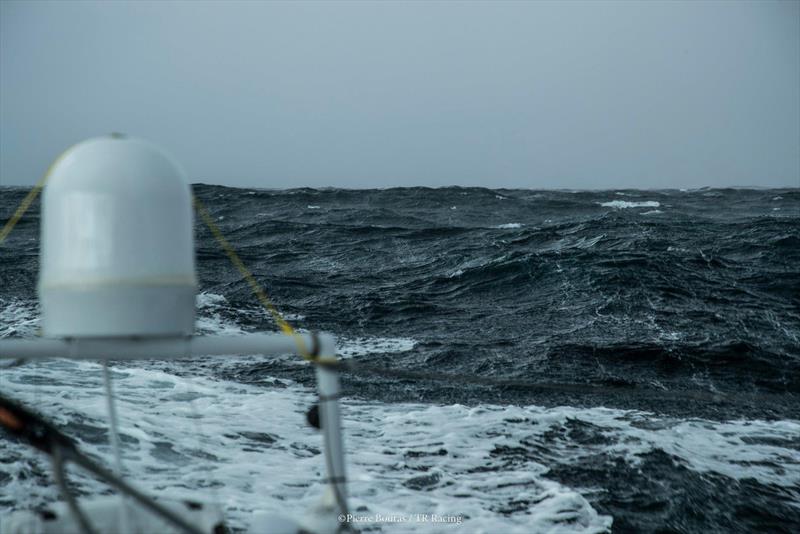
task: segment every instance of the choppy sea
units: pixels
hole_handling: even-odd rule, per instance
[[[340,357],[376,366],[428,373],[426,380],[344,374],[344,414],[352,510],[363,515],[459,517],[459,523],[394,521],[366,525],[369,532],[800,532],[800,189],[715,189],[652,191],[545,191],[454,188],[250,190],[196,184],[195,191],[278,306],[297,327],[336,334]],[[300,513],[322,493],[324,475],[320,435],[306,424],[305,412],[315,399],[313,371],[289,355],[274,359],[243,357],[113,364],[126,468],[137,485],[151,493],[220,503],[232,527],[244,528],[253,509]],[[101,367],[94,362],[54,360],[0,369],[0,391],[45,414],[88,453],[111,464]],[[230,334],[276,329],[206,228],[196,223],[199,280],[197,332]],[[38,207],[36,203],[0,249],[0,337],[37,335]],[[57,499],[46,457],[4,436],[0,441],[0,513],[42,506]],[[563,390],[481,385],[445,375],[568,385]],[[5,221],[28,190],[0,188],[0,223]],[[106,493],[108,488],[75,470],[70,475],[79,494]]]

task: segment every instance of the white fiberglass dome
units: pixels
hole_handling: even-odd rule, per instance
[[[41,260],[39,282],[43,335],[50,337],[84,337],[189,335],[193,333],[196,284],[193,236],[193,218],[190,189],[179,166],[158,148],[142,140],[113,135],[85,141],[67,150],[52,166],[43,192],[41,232]]]

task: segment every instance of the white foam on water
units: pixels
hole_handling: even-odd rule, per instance
[[[234,321],[223,318],[220,312],[222,308],[228,306],[228,300],[222,295],[213,293],[204,292],[197,294],[196,301],[197,312],[195,323],[196,333],[207,335],[240,335],[245,333],[242,329],[239,324]]]
[[[610,526],[612,518],[598,514],[584,497],[599,488],[572,489],[548,478],[549,466],[583,463],[594,454],[609,456],[636,467],[647,453],[662,449],[688,468],[701,473],[717,473],[739,481],[750,477],[761,483],[789,487],[800,485],[800,452],[789,444],[800,432],[800,421],[743,420],[722,422],[672,419],[644,412],[598,408],[393,404],[346,400],[343,407],[352,509],[364,514],[398,515],[431,514],[462,517],[461,525],[427,526],[409,521],[382,526],[385,532],[445,531],[494,532],[602,532]],[[324,474],[320,435],[305,424],[304,412],[315,400],[314,390],[295,385],[275,390],[205,377],[184,377],[150,368],[115,368],[114,375],[126,467],[136,485],[153,495],[214,501],[225,507],[232,526],[245,527],[253,510],[300,514],[322,494]],[[0,377],[2,391],[48,415],[76,438],[82,449],[111,464],[112,455],[108,444],[86,439],[86,427],[69,427],[75,423],[105,429],[107,419],[99,365],[88,362],[57,360],[7,370]],[[11,477],[3,491],[22,497],[19,506],[35,506],[56,498],[56,492],[24,479],[33,464],[47,471],[45,459],[36,452],[9,441],[1,441],[0,454],[22,456],[21,460],[3,465],[2,470]],[[564,429],[579,422],[590,426],[605,439],[575,444]],[[105,486],[76,472],[72,477],[82,492],[99,493]]]
[[[509,259],[510,254],[506,253],[496,257],[485,259],[487,258],[476,258],[470,259],[459,265],[457,269],[449,274],[447,278],[455,278],[463,275],[465,271],[476,269],[482,269],[492,265],[496,265],[501,264]]]
[[[137,487],[157,496],[212,501],[223,505],[233,526],[246,527],[252,510],[301,514],[322,495],[324,474],[320,435],[305,424],[304,412],[314,401],[314,391],[304,388],[265,389],[206,378],[186,378],[144,368],[122,368],[114,371],[125,465]],[[598,515],[581,494],[543,476],[547,468],[531,460],[512,465],[492,453],[496,447],[509,443],[515,434],[503,431],[506,408],[420,405],[410,404],[388,405],[346,401],[344,411],[352,509],[371,514],[392,515],[428,514],[463,518],[460,527],[472,532],[529,532],[532,525],[538,530],[600,532],[610,526],[611,518]],[[21,401],[33,405],[70,431],[70,423],[105,428],[106,418],[99,365],[87,362],[55,361],[37,365],[35,372],[47,385],[25,383],[20,369],[0,377],[0,385]],[[30,492],[21,476],[28,463],[44,462],[33,450],[19,451],[26,460],[2,467],[13,479],[4,490],[37,502],[19,502],[31,506],[55,499],[55,491]],[[86,426],[72,432],[81,448],[109,464],[112,456],[108,444],[82,440]],[[103,485],[77,472],[71,477],[81,491],[93,494],[104,490]],[[420,529],[418,522],[386,525],[389,532],[414,532]],[[524,511],[503,515],[508,507]],[[5,441],[0,449],[16,446]]]
[[[506,440],[503,420],[504,408],[403,404],[383,406],[360,402],[346,405],[349,442],[363,443],[360,453],[350,460],[354,507],[364,506],[380,515],[401,514],[437,514],[465,517],[462,527],[471,532],[523,532],[556,530],[593,532],[606,530],[612,519],[598,515],[580,494],[542,476],[548,469],[533,461],[509,462],[494,453]],[[391,532],[414,532],[413,524],[392,526]],[[519,506],[519,514],[508,511]],[[363,447],[371,442],[373,447]],[[501,517],[505,510],[509,515]]]
[[[659,449],[676,457],[689,468],[698,472],[712,472],[738,480],[752,478],[763,484],[773,484],[784,487],[794,487],[800,484],[800,452],[792,443],[800,433],[800,420],[765,421],[761,420],[737,420],[718,422],[700,419],[685,420],[659,416],[646,412],[597,408],[589,409],[561,408],[567,419],[583,421],[600,427],[604,436],[613,443],[599,446],[602,452],[622,457],[634,466],[640,464],[643,455]],[[576,460],[568,455],[562,457],[563,461],[572,462]],[[589,451],[583,450],[581,456]]]
[[[0,338],[12,336],[17,337],[30,337],[37,334],[40,326],[40,312],[36,302],[13,299],[7,301],[0,298]],[[196,295],[196,307],[197,311],[196,328],[199,333],[204,334],[238,335],[246,332],[233,320],[224,318],[219,314],[223,308],[230,307],[227,299],[222,295],[206,292],[202,292]],[[287,320],[296,321],[304,319],[303,315],[293,314],[283,314]],[[266,313],[260,308],[256,308],[252,313]],[[238,310],[236,314],[247,313]]]
[[[655,215],[663,213],[661,210],[648,210],[650,211],[643,212],[640,214],[644,216],[647,215]]]
[[[35,302],[16,299],[12,299],[8,300],[0,299],[0,338],[12,336],[26,337],[35,335],[39,329],[40,319],[38,307]]]
[[[246,333],[235,319],[223,317],[221,313],[224,309],[230,310],[234,316],[248,315],[253,316],[265,316],[271,320],[270,314],[260,306],[256,306],[248,310],[237,309],[233,311],[228,301],[223,295],[207,292],[197,294],[196,301],[197,313],[195,325],[197,333],[205,335],[215,334],[222,335],[240,335]],[[300,314],[282,313],[283,318],[290,322],[302,321],[305,317]]]
[[[349,358],[374,353],[396,353],[410,351],[417,345],[417,341],[409,338],[371,338],[363,337],[361,338],[343,338],[337,339],[337,355],[343,358]]]
[[[591,238],[581,237],[575,242],[571,246],[582,249],[587,249],[592,247],[602,240],[606,236],[603,234]]]
[[[505,223],[507,224],[503,224],[496,226],[492,227],[494,228],[499,229],[518,229],[520,228],[524,225],[520,223]]]
[[[196,307],[200,310],[222,306],[228,304],[227,299],[223,295],[205,292],[202,292],[196,295]]]
[[[574,248],[583,249],[588,249],[592,247],[602,240],[605,236],[605,233],[591,238],[581,237],[577,239],[569,236],[563,238],[550,243],[542,247],[541,251],[552,251],[557,252]]]
[[[40,312],[37,304],[33,301],[26,301],[14,299],[8,301],[0,299],[0,337],[31,337],[37,335],[40,324]],[[196,328],[199,333],[204,334],[238,335],[245,333],[235,321],[224,319],[219,313],[221,309],[228,306],[228,301],[224,296],[212,293],[202,292],[196,296],[197,315],[196,320]],[[302,319],[302,316],[295,316],[287,315],[288,320],[295,320]]]
[[[660,207],[660,202],[656,201],[644,201],[636,202],[617,200],[601,203],[599,204],[604,207],[608,207],[618,209],[634,208],[647,207],[653,207],[655,208]]]
[[[307,209],[320,209],[320,206],[316,205],[309,205],[308,204]]]

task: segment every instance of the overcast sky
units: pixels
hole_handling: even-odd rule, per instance
[[[62,150],[85,138],[116,131],[150,139],[177,157],[193,182],[277,188],[305,186],[365,187],[466,185],[538,188],[667,188],[740,185],[800,187],[800,1],[643,2],[487,3],[364,2],[276,3],[15,2],[0,0],[0,184],[33,184]]]

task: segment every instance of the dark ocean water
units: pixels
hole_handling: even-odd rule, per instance
[[[497,419],[497,435],[530,425],[513,445],[492,442],[486,465],[544,466],[540,477],[581,493],[598,514],[612,517],[614,531],[744,532],[800,531],[800,190],[702,189],[698,190],[570,192],[468,188],[360,190],[249,190],[201,185],[194,190],[280,309],[299,327],[328,331],[357,344],[348,357],[371,365],[430,373],[431,381],[354,374],[344,376],[345,392],[357,402],[392,409],[392,405],[537,407],[535,414]],[[0,335],[29,335],[36,320],[35,289],[38,260],[38,204],[34,206],[0,251]],[[207,230],[196,223],[198,269],[203,294],[212,296],[200,316],[243,330],[275,329]],[[150,370],[269,389],[286,383],[312,387],[314,374],[289,358],[266,362],[247,359],[232,365],[148,363]],[[432,378],[444,374],[587,386],[542,392],[522,387],[492,387]],[[519,526],[534,507],[535,499],[503,498],[485,508]],[[6,219],[27,191],[0,188],[0,219]],[[610,410],[629,423],[613,432],[604,419]],[[648,447],[632,450],[628,444],[643,439],[639,431],[656,435]],[[538,429],[549,413],[566,413],[557,423]],[[444,468],[432,460],[421,471]],[[431,491],[411,484],[409,492]],[[561,452],[574,461],[560,461]]]

